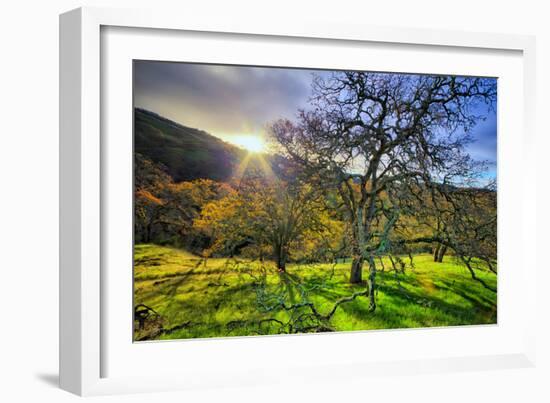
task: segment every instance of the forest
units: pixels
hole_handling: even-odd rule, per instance
[[[484,110],[496,110],[497,93],[496,80],[489,78],[339,71],[313,77],[308,104],[297,110],[294,118],[280,118],[266,123],[266,147],[259,150],[234,145],[202,130],[191,128],[139,107],[134,109],[134,341],[150,340],[305,333],[466,325],[496,324],[497,318],[497,179],[486,175],[488,162],[471,157],[468,146],[476,141],[471,130],[484,119]]]

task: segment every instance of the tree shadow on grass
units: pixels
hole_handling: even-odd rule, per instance
[[[291,274],[287,272],[282,272],[284,273],[279,273],[279,276],[281,283],[284,287],[288,296],[290,303],[295,304],[297,299],[296,298],[296,294],[300,292],[299,288],[299,284],[301,284],[301,278],[295,274]]]
[[[337,308],[356,320],[371,322],[368,328],[401,328],[433,326],[491,323],[495,313],[495,302],[479,293],[475,286],[472,291],[467,284],[462,284],[451,287],[452,281],[445,282],[440,279],[433,281],[434,293],[440,291],[453,293],[468,302],[467,306],[462,306],[448,301],[431,293],[425,292],[424,282],[416,276],[399,273],[388,273],[380,277],[377,290],[379,294],[378,298],[383,298],[386,303],[380,303],[378,309],[374,312],[370,312],[367,303],[359,299],[347,304],[342,304]],[[314,295],[324,299],[329,304],[344,296],[348,295],[354,291],[349,285],[338,284],[338,287],[316,290]]]
[[[438,280],[436,284],[435,284],[438,289],[447,291],[455,294],[463,298],[471,303],[476,306],[481,306],[485,308],[490,308],[496,305],[496,295],[495,293],[495,299],[491,299],[482,294],[475,289],[479,286],[476,284],[471,286],[471,287],[464,284],[459,284],[446,280]],[[492,291],[487,290],[486,293],[492,293]]]
[[[170,299],[167,306],[161,313],[165,320],[165,329],[175,329],[165,333],[163,337],[172,339],[206,337],[223,337],[228,335],[226,325],[232,321],[235,328],[233,335],[246,335],[246,331],[237,326],[239,322],[245,322],[258,316],[258,311],[247,309],[247,307],[255,307],[255,296],[252,285],[250,283],[220,288],[214,293],[207,293],[209,285],[190,292],[185,301]]]
[[[422,324],[430,323],[435,321],[439,321],[437,317],[439,310],[444,316],[448,316],[453,319],[449,325],[456,324],[474,324],[487,323],[486,319],[480,321],[479,313],[489,311],[484,306],[474,299],[465,299],[473,305],[473,307],[455,305],[457,304],[450,303],[443,299],[429,294],[420,294],[416,292],[412,292],[404,288],[400,289],[385,286],[381,286],[380,289],[385,295],[393,298],[398,301],[401,300],[405,306],[411,304],[429,309],[426,313],[432,317],[426,316],[426,320],[421,320]],[[461,293],[457,293],[456,291],[451,289],[450,291],[462,297]],[[408,310],[404,309],[405,313]]]
[[[165,284],[171,288],[159,288],[158,294],[166,297],[164,311],[167,315],[167,327],[189,322],[192,324],[171,334],[172,338],[207,337],[221,337],[231,335],[268,334],[282,328],[277,321],[281,320],[286,323],[289,312],[274,306],[283,301],[291,305],[307,300],[312,301],[321,314],[329,312],[336,301],[365,288],[361,285],[353,285],[324,271],[299,270],[278,274],[274,271],[263,272],[268,276],[255,276],[240,270],[227,270],[230,266],[221,272],[232,275],[219,283],[209,278],[216,270],[208,273],[188,272],[181,278],[174,278]],[[464,276],[454,276],[449,272],[450,279],[428,276],[432,287],[428,291],[425,286],[427,276],[416,273],[403,273],[385,272],[378,275],[379,306],[375,312],[369,312],[368,299],[361,297],[338,306],[336,315],[330,320],[337,324],[335,330],[349,329],[354,330],[406,328],[491,323],[496,314],[495,302],[474,284],[470,287],[464,280]],[[197,281],[190,289],[177,290],[190,275]],[[258,302],[257,286],[263,286],[262,291],[267,298],[262,305]],[[185,298],[176,298],[179,293],[185,294]],[[266,311],[272,304],[276,309]],[[309,308],[301,308],[304,312]],[[266,328],[261,328],[263,322]]]

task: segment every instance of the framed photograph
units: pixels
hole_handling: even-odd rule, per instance
[[[61,172],[60,381],[62,388],[83,395],[287,382],[295,378],[314,380],[381,373],[411,373],[532,366],[534,361],[533,325],[534,285],[525,280],[537,270],[526,234],[533,233],[534,214],[527,190],[535,179],[520,174],[531,167],[534,76],[534,42],[532,37],[308,23],[296,26],[262,22],[199,21],[163,12],[94,9],[70,11],[60,17]]]

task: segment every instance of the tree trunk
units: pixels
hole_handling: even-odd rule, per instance
[[[434,250],[433,255],[434,262],[438,262],[439,253],[440,249],[440,245],[441,244],[437,243]]]
[[[363,213],[362,209],[358,209],[357,216],[352,223],[352,229],[353,227],[351,244],[352,254],[352,261],[350,277],[350,283],[355,284],[362,283],[362,270],[364,259],[363,252],[362,248],[364,244],[364,237],[363,228],[361,227],[363,220]]]
[[[362,271],[363,261],[364,261],[363,257],[360,253],[356,254],[354,253],[352,262],[350,278],[350,283],[355,284],[362,283]]]
[[[382,270],[380,271],[385,272],[385,265],[384,265],[382,257],[379,257],[379,259],[382,269]]]
[[[375,294],[376,290],[376,266],[373,258],[369,256],[369,272],[368,283],[369,289],[368,293],[369,297],[369,311],[372,312],[376,309],[376,298]]]
[[[436,261],[440,263],[442,262],[448,246],[444,245],[439,248],[439,252]]]
[[[286,272],[286,262],[282,259],[278,258],[280,259],[277,259],[277,270],[280,272]]]
[[[280,247],[276,248],[276,260],[277,268],[279,272],[286,272],[287,255],[288,255],[287,249],[283,247]]]
[[[398,271],[397,266],[396,268],[395,262],[392,257],[391,255],[388,255],[390,261],[392,265],[393,270],[396,272]]]
[[[152,222],[148,222],[146,226],[145,227],[145,237],[144,241],[145,243],[149,243],[151,242],[152,234]]]

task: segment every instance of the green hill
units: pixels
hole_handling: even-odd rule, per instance
[[[246,154],[244,150],[225,142],[218,138],[204,131],[187,127],[146,110],[135,108],[134,145],[135,152],[146,156],[156,163],[160,163],[168,167],[168,172],[176,182],[204,178],[222,181],[228,180],[234,169]]]

